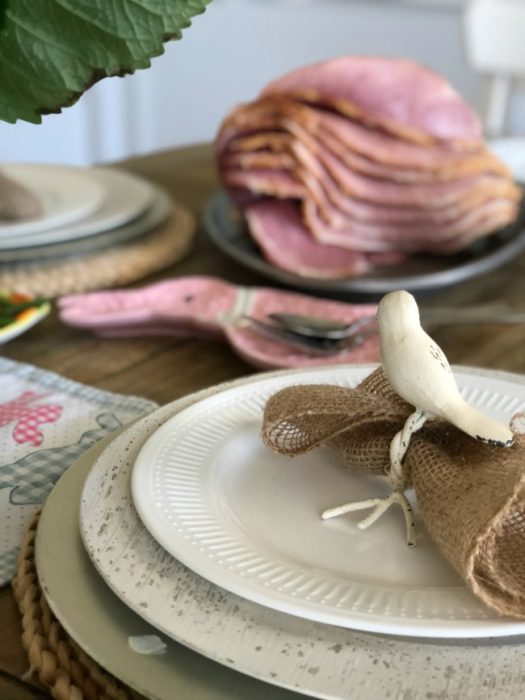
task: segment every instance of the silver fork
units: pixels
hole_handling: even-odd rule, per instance
[[[525,311],[511,309],[504,305],[491,304],[466,307],[460,309],[456,308],[433,308],[421,310],[421,321],[424,326],[453,325],[470,325],[482,323],[511,324],[525,322]],[[287,330],[304,336],[334,340],[350,338],[369,328],[377,328],[377,321],[375,315],[362,317],[351,323],[344,323],[313,316],[284,313],[270,313],[269,317]]]
[[[378,333],[376,315],[363,317],[351,323],[347,324],[316,317],[282,313],[273,313],[268,316],[279,324],[268,323],[248,316],[244,317],[255,328],[264,335],[270,338],[319,356],[327,356],[340,354],[360,345],[368,338]],[[525,312],[513,310],[504,305],[479,305],[460,309],[454,308],[436,308],[421,311],[422,322],[424,326],[454,325],[470,325],[482,323],[512,324],[517,323],[525,323]]]
[[[350,338],[364,330],[365,328],[378,326],[375,314],[362,317],[350,323],[344,323],[322,318],[296,314],[282,313],[270,313],[267,317],[277,322],[281,326],[288,330],[303,336],[333,340],[340,340],[346,338]]]
[[[261,321],[261,320],[246,316],[245,319],[258,331],[263,335],[271,339],[279,341],[312,354],[320,356],[332,356],[344,353],[360,345],[369,337],[377,333],[377,328],[375,325],[340,339],[322,338],[300,334],[283,327]]]

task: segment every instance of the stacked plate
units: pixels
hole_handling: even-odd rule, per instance
[[[139,177],[117,169],[105,168],[79,168],[40,164],[2,164],[2,172],[31,191],[40,203],[42,211],[40,217],[25,221],[0,223],[0,262],[29,261],[91,252],[129,241],[146,234],[165,220],[171,211],[170,199],[163,191]]]
[[[361,365],[262,374],[213,388],[162,407],[90,453],[66,473],[46,504],[37,535],[37,569],[53,611],[73,638],[106,669],[148,697],[166,700],[176,697],[223,698],[294,698],[289,690],[320,698],[435,697],[446,691],[448,697],[483,698],[490,687],[490,699],[518,696],[525,662],[520,644],[525,638],[525,623],[498,616],[478,602],[442,557],[418,520],[418,547],[406,548],[400,514],[390,511],[367,532],[360,531],[353,516],[322,522],[319,513],[340,501],[345,491],[357,500],[378,495],[387,487],[380,479],[346,474],[320,450],[291,461],[271,453],[261,444],[259,434],[265,401],[275,392],[294,383],[323,383],[355,387],[374,367]],[[515,375],[459,368],[454,372],[466,400],[503,421],[525,408],[525,378]],[[137,637],[157,635],[156,655],[137,654]],[[492,681],[506,673],[502,687]],[[79,499],[81,544],[77,527]],[[432,673],[422,673],[432,659]],[[507,674],[511,654],[514,673]]]

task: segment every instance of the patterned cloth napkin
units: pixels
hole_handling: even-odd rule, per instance
[[[16,572],[16,561],[25,527],[36,507],[44,502],[56,482],[67,468],[97,441],[128,422],[153,410],[158,404],[141,398],[115,394],[80,384],[32,366],[0,358],[0,383],[2,390],[0,397],[0,585],[7,584]]]

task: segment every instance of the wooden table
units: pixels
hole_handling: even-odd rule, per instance
[[[231,351],[228,346],[196,339],[127,339],[123,341],[97,339],[89,333],[63,326],[54,312],[49,318],[26,334],[2,348],[3,356],[57,372],[71,379],[107,390],[144,396],[162,404],[215,383],[253,373],[253,369]],[[126,162],[125,167],[152,180],[172,192],[174,197],[199,215],[206,200],[217,186],[210,146],[204,145],[160,153]],[[481,325],[470,327],[440,329],[433,334],[452,363],[506,370],[525,373],[525,325],[506,326]],[[512,306],[525,307],[525,254],[501,269],[485,276],[439,292],[422,302],[422,306],[461,305],[476,303],[508,302]],[[20,641],[18,614],[9,587],[0,590],[0,700],[22,700],[49,696],[28,683],[18,680],[29,665]],[[216,275],[239,284],[268,285],[268,281],[237,265],[218,251],[201,229],[192,255],[158,277],[198,274]]]

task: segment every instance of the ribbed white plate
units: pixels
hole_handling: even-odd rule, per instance
[[[348,500],[358,500],[388,493],[388,486],[382,478],[352,475],[330,461],[325,451],[318,450],[292,460],[274,454],[262,445],[259,435],[263,408],[270,395],[290,384],[321,383],[355,386],[370,369],[340,367],[259,380],[212,396],[177,414],[153,434],[137,456],[131,487],[135,505],[147,529],[168,552],[197,573],[225,589],[265,606],[309,619],[355,629],[406,635],[464,637],[524,634],[525,624],[505,620],[484,607],[468,590],[436,548],[418,519],[418,547],[409,549],[405,544],[403,519],[399,511],[392,509],[365,533],[356,527],[362,513],[323,522],[319,515],[326,508]],[[514,412],[525,410],[525,388],[504,380],[455,373],[465,399],[503,421],[508,421]]]

